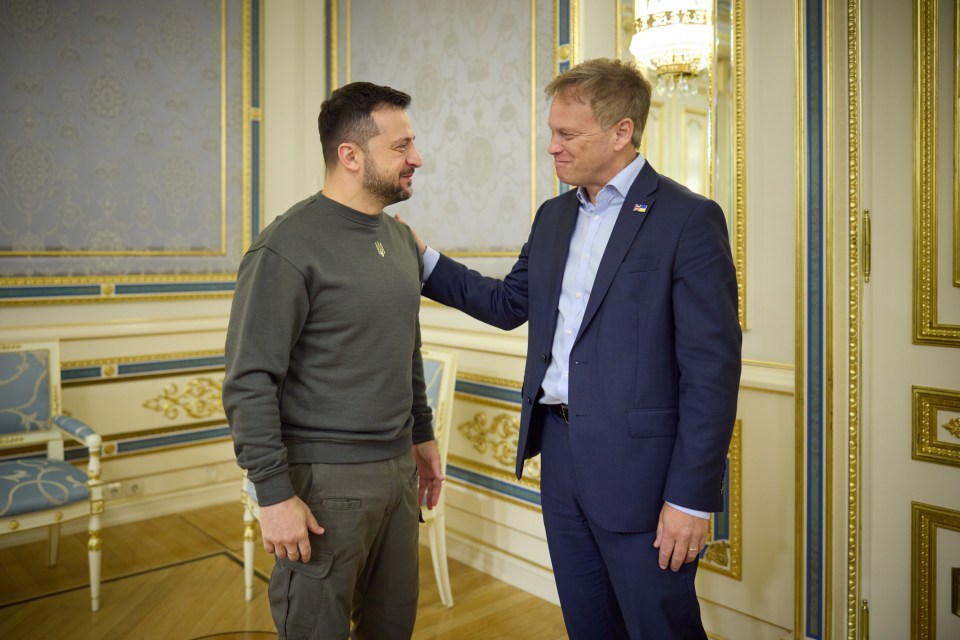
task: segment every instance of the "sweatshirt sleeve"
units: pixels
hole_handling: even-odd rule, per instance
[[[287,373],[291,350],[300,335],[309,309],[309,298],[304,277],[293,265],[267,247],[247,252],[241,263],[227,333],[225,349],[225,378],[223,386],[223,403],[230,427],[238,462],[255,486],[260,504],[264,506],[281,502],[295,495],[287,471],[287,453],[281,439],[279,392]]]
[[[412,444],[417,444],[434,439],[432,423],[432,411],[427,403],[424,371],[421,350],[421,340],[419,320],[417,320],[416,331],[416,339],[412,362],[412,378],[413,392],[412,413],[414,420],[412,431]]]

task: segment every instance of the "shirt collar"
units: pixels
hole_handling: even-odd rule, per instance
[[[601,191],[610,187],[616,191],[621,198],[625,198],[628,191],[645,164],[645,160],[642,154],[638,153],[636,158],[616,175],[613,179],[604,186]],[[589,199],[583,187],[578,187],[577,192],[577,197],[582,204],[588,203]]]

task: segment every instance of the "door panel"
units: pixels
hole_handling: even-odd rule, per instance
[[[960,468],[952,455],[918,456],[915,445],[924,427],[932,436],[935,451],[960,447],[960,439],[945,428],[960,406],[949,401],[960,387],[960,339],[923,340],[915,321],[927,306],[936,310],[931,328],[935,332],[952,323],[959,324],[960,292],[952,278],[956,248],[950,241],[956,232],[955,178],[956,68],[956,9],[954,0],[881,1],[863,4],[864,205],[872,214],[872,274],[864,288],[863,467],[863,598],[870,602],[870,638],[960,638],[960,618],[949,611],[951,568],[960,566]],[[915,11],[937,15],[914,37]],[[930,292],[930,268],[913,262],[926,254],[939,287]],[[939,404],[925,412],[917,397],[940,398]],[[916,84],[915,70],[933,69],[924,83]],[[938,58],[917,59],[932,54],[929,48],[939,42]],[[950,153],[934,150],[935,144],[949,145]],[[921,108],[929,98],[932,107],[924,116]]]

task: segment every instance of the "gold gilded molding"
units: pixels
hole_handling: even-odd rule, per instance
[[[746,245],[746,97],[745,4],[747,0],[737,0],[732,3],[731,27],[734,89],[734,119],[735,123],[734,140],[734,207],[733,252],[736,272],[738,295],[738,314],[742,330],[747,329]]]
[[[102,548],[101,532],[98,530],[89,530],[88,552],[100,552]]]
[[[475,451],[484,456],[488,454],[503,468],[511,470],[515,468],[517,456],[517,445],[520,425],[518,420],[515,416],[505,413],[498,413],[491,422],[486,413],[480,411],[474,415],[473,419],[458,425],[457,429],[470,444]],[[525,462],[524,475],[529,473],[531,478],[540,479],[540,469],[539,458]]]
[[[937,529],[945,529],[960,533],[960,512],[944,508],[917,502],[912,502],[912,539],[911,588],[912,597],[911,610],[911,638],[936,638],[937,565]]]
[[[806,249],[806,208],[807,202],[805,186],[807,182],[806,159],[804,140],[807,125],[805,116],[806,94],[806,78],[804,65],[806,60],[806,0],[794,0],[794,56],[795,106],[794,136],[795,140],[795,294],[795,404],[794,452],[795,460],[794,527],[795,531],[794,550],[794,638],[800,638],[804,624],[804,556],[804,481],[806,468],[804,434],[805,380],[806,376],[805,361],[806,344],[804,308],[806,282],[805,278],[804,257]]]
[[[954,438],[960,439],[960,418],[955,418],[950,420],[946,423],[941,426],[949,432]]]
[[[848,207],[847,212],[848,244],[848,263],[847,390],[847,502],[846,525],[846,640],[858,640],[862,626],[860,595],[861,588],[860,567],[861,541],[860,481],[861,477],[860,443],[861,437],[861,341],[862,329],[861,296],[863,281],[860,257],[861,225],[861,145],[862,137],[860,0],[847,0],[846,10],[847,78]]]
[[[953,45],[954,75],[953,79],[954,87],[953,114],[954,150],[953,185],[953,287],[960,287],[960,160],[960,108],[960,65],[955,61],[960,60],[960,10],[954,10],[954,38]]]
[[[494,377],[460,371],[457,375],[458,379],[492,385],[516,389],[522,389],[522,381],[510,379]]]
[[[714,535],[715,514],[711,515],[710,532],[706,552],[700,564],[701,568],[727,576],[735,580],[742,580],[742,488],[741,484],[742,472],[742,420],[738,419],[735,424],[728,455],[730,478],[730,485],[727,489],[730,495],[729,508],[729,539],[716,539]]]
[[[152,362],[167,360],[176,360],[206,357],[216,357],[225,355],[223,349],[215,349],[211,350],[200,350],[184,352],[177,352],[118,357],[68,361],[61,362],[61,369],[96,367],[103,367],[103,375],[116,375],[116,371],[112,374],[107,372],[111,367],[115,368],[123,364],[130,364]]]
[[[501,466],[494,466],[451,453],[448,458],[457,466],[485,475],[536,490],[540,489],[539,472],[539,456],[525,461],[523,477],[519,480],[515,476],[514,469],[506,470]],[[505,498],[510,497],[497,494]]]
[[[912,410],[913,418],[913,459],[955,466],[960,466],[960,441],[954,443],[942,441],[938,436],[939,427],[937,417],[938,411],[960,413],[960,391],[914,386],[912,390],[913,394]],[[942,426],[955,438],[960,438],[960,419],[956,418]],[[953,431],[949,425],[954,422]]]
[[[206,376],[202,376],[187,382],[182,389],[175,382],[165,386],[161,394],[144,402],[142,407],[162,413],[166,418],[173,420],[179,418],[182,411],[190,417],[200,419],[223,413],[222,398],[222,378],[216,379]]]
[[[519,410],[516,404],[504,401],[489,399],[460,392],[455,392],[455,399],[480,405],[519,412]]]
[[[339,50],[340,46],[339,39],[339,19],[338,14],[339,0],[327,0],[328,10],[327,16],[330,23],[330,41],[328,53],[330,58],[329,63],[330,71],[328,93],[331,93],[339,87]]]
[[[0,277],[0,288],[39,286],[78,285],[97,285],[101,287],[101,297],[62,297],[1,299],[0,306],[22,306],[100,303],[101,302],[132,302],[149,301],[162,302],[228,298],[233,297],[233,291],[218,291],[198,293],[168,294],[158,294],[148,293],[117,296],[113,288],[118,284],[190,283],[195,284],[211,283],[218,284],[226,280],[235,280],[236,273],[216,273],[214,274],[150,274],[131,276],[104,276],[20,277]]]
[[[913,228],[914,250],[914,293],[913,342],[919,344],[960,347],[960,325],[940,323],[938,308],[938,146],[938,40],[938,11],[937,0],[916,0],[914,8],[914,174]]]

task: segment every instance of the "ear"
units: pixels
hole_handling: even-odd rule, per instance
[[[350,171],[360,171],[360,160],[362,156],[362,151],[355,145],[351,143],[341,143],[338,147],[338,160],[340,165]]]
[[[615,131],[615,148],[618,152],[628,145],[631,149],[633,148],[632,139],[634,128],[634,124],[631,118],[623,118],[614,125]]]

